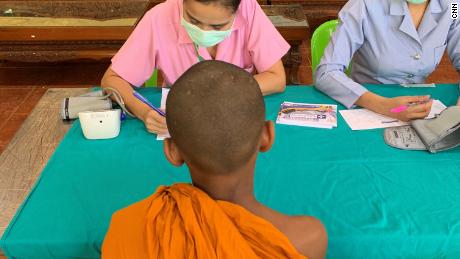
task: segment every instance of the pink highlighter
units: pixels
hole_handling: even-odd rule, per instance
[[[420,102],[410,103],[407,105],[402,105],[397,107],[390,110],[390,112],[394,113],[398,113],[402,112],[406,110],[411,106],[421,104],[426,103],[432,100],[433,99],[428,99],[430,100]]]
[[[406,105],[402,105],[400,106],[399,106],[390,110],[390,112],[395,113],[399,113],[404,111],[410,106]]]

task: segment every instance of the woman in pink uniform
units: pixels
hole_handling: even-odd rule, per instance
[[[122,95],[125,103],[132,113],[143,121],[149,132],[162,134],[167,132],[166,119],[133,96],[133,86],[139,87],[150,77],[155,68],[162,71],[165,81],[165,85],[171,85],[189,68],[200,60],[219,60],[234,64],[254,74],[264,95],[281,92],[285,89],[285,73],[281,59],[288,51],[291,46],[284,40],[264,13],[256,0],[166,0],[146,13],[126,42],[112,60],[112,64],[106,72],[101,83],[102,87],[111,87],[117,89]]]

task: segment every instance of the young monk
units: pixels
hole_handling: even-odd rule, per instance
[[[272,121],[265,121],[265,108],[262,94],[257,82],[250,74],[234,65],[219,61],[204,61],[193,66],[180,77],[172,87],[167,100],[167,121],[171,138],[164,141],[164,151],[168,160],[176,166],[188,165],[193,184],[176,184],[170,187],[162,186],[153,195],[114,214],[102,248],[102,258],[246,258],[324,258],[327,246],[327,235],[324,227],[318,219],[305,216],[288,216],[275,211],[258,202],[254,195],[254,171],[258,152],[267,152],[274,142],[274,129]]]

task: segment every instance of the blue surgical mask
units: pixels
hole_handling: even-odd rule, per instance
[[[428,0],[405,0],[408,2],[414,4],[421,4],[426,2]]]
[[[221,42],[231,34],[232,30],[231,28],[225,31],[217,31],[213,30],[211,31],[207,31],[203,30],[196,26],[188,22],[181,16],[181,25],[184,27],[192,41],[196,44],[202,47],[210,47],[216,45]]]

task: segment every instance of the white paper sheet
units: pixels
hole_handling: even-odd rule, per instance
[[[381,128],[385,128],[399,126],[409,125],[409,123],[405,122],[373,112],[369,110],[365,109],[353,109],[351,110],[343,110],[339,111],[340,113],[352,130],[363,130]],[[438,100],[433,100],[432,107],[427,119],[435,117],[438,114],[443,111],[446,107],[443,103]]]
[[[168,94],[169,94],[170,88],[162,88],[162,93],[160,109],[162,109],[164,112],[166,109],[166,102]],[[166,134],[158,134],[157,136],[157,140],[163,140],[170,137],[170,134],[168,133]]]
[[[408,125],[408,123],[395,119],[382,115],[366,109],[354,109],[350,110],[343,110],[339,111],[340,113],[352,130],[362,130],[371,129],[392,127],[399,126]]]
[[[439,114],[444,110],[447,108],[441,101],[437,100],[433,100],[433,101],[430,113],[427,117],[426,119],[430,119],[433,118]]]

